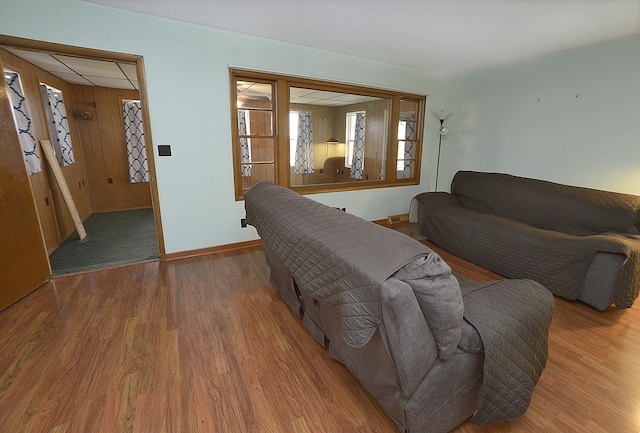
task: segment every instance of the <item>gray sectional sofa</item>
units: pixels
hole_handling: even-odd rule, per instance
[[[460,171],[455,175],[451,185],[451,193],[424,193],[415,197],[414,202],[418,208],[418,222],[421,232],[431,241],[456,255],[509,278],[529,278],[540,282],[556,295],[573,300],[578,299],[603,311],[614,302],[617,308],[630,308],[638,295],[640,284],[640,196],[630,195],[565,185],[499,173]]]
[[[548,331],[554,306],[553,295],[539,283],[529,280],[509,280],[475,283],[457,279],[438,254],[408,236],[319,203],[274,184],[262,182],[245,194],[246,222],[256,228],[262,240],[266,260],[271,269],[271,280],[287,303],[318,342],[329,347],[329,355],[344,364],[381,405],[402,432],[421,433],[447,432],[470,417],[473,423],[483,425],[518,417],[527,410],[533,390],[546,364]]]

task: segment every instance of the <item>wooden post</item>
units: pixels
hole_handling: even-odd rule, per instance
[[[87,235],[67,184],[54,152],[51,142],[48,140],[40,140],[40,144],[43,150],[50,167],[59,186],[65,202],[71,215],[79,237],[80,241],[84,243]]]

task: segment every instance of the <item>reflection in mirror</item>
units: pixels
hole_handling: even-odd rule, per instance
[[[273,89],[271,84],[252,81],[244,81],[238,80],[236,84],[237,128],[240,145],[240,157],[242,184],[242,191],[248,190],[260,181],[275,181],[275,146],[273,106]]]
[[[398,144],[397,167],[397,179],[410,179],[415,176],[416,156],[417,151],[418,131],[417,124],[420,105],[419,101],[403,100],[400,102],[400,116],[398,124]]]
[[[290,87],[289,143],[290,149],[290,186],[298,186],[384,180],[386,168],[386,159],[391,99],[297,87]]]

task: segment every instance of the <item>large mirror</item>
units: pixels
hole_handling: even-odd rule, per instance
[[[380,181],[385,179],[389,118],[391,107],[391,99],[297,87],[290,87],[289,116],[290,183],[292,187],[350,182]]]
[[[235,193],[238,200],[242,199],[244,193],[261,181],[270,181],[288,188],[293,188],[301,194],[419,184],[425,97],[401,92],[264,73],[230,69],[232,88],[232,135]]]

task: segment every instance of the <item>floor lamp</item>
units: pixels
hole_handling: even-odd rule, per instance
[[[442,137],[448,133],[448,128],[444,127],[444,121],[451,113],[444,110],[434,112],[435,116],[439,119],[440,123],[439,134],[440,134],[439,139],[438,155],[437,159],[436,176],[435,190],[437,193],[438,176],[439,172],[440,156],[441,151]]]

